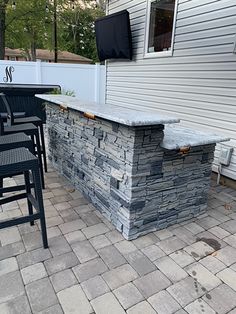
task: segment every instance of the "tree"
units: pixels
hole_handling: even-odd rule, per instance
[[[0,60],[4,60],[5,54],[5,32],[6,26],[5,28],[6,12],[6,7],[8,3],[9,0],[0,0]]]
[[[96,46],[94,24],[96,19],[104,15],[104,11],[100,6],[96,6],[96,3],[93,1],[86,1],[85,5],[76,6],[73,10],[68,10],[63,12],[63,17],[64,23],[59,24],[61,27],[60,32],[62,35],[60,39],[61,46],[66,50],[87,57],[91,59],[95,62],[98,61]]]
[[[93,0],[20,0],[16,0],[16,6],[15,10],[9,3],[7,6],[8,0],[0,0],[5,3],[3,10],[5,18],[3,23],[4,27],[4,34],[6,31],[6,46],[13,48],[21,48],[24,54],[29,60],[36,61],[36,49],[39,48],[54,50],[56,55],[57,49],[70,51],[90,58],[97,61],[94,28],[94,22],[96,18],[104,14],[102,4],[106,0],[99,0],[100,4]]]
[[[15,48],[20,48],[24,53],[29,60],[36,61],[36,48],[42,48],[48,40],[49,27],[47,23],[47,15],[45,3],[45,0],[22,0],[17,2],[16,3],[16,10],[9,6],[7,9],[6,28],[6,42],[8,47]]]

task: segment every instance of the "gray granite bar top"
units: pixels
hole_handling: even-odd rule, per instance
[[[207,132],[203,132],[195,129],[187,128],[180,126],[170,125],[172,126],[166,126],[164,130],[164,136],[163,140],[161,144],[161,147],[169,150],[175,149],[179,149],[182,147],[188,147],[204,145],[222,142],[231,140],[228,138],[222,135]]]
[[[60,105],[66,108],[76,110],[85,113],[89,113],[101,118],[112,121],[122,124],[130,126],[137,126],[154,125],[163,124],[178,123],[180,120],[174,117],[162,115],[157,113],[156,111],[146,110],[140,111],[135,109],[116,106],[117,105],[106,104],[93,102],[83,101],[77,98],[69,96],[63,95],[48,95],[37,94],[35,96],[49,102]]]

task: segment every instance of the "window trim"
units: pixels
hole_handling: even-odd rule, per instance
[[[144,59],[145,58],[168,57],[173,56],[174,47],[174,43],[176,24],[177,16],[178,0],[175,0],[175,4],[173,22],[172,34],[171,43],[171,49],[167,51],[153,52],[148,52],[148,43],[149,35],[150,27],[149,29],[150,19],[150,15],[151,3],[155,1],[156,0],[147,0],[146,12],[145,33],[144,56],[143,54]]]

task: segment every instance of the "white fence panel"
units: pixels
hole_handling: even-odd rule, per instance
[[[98,64],[94,65],[86,64],[78,64],[48,63],[39,61],[35,62],[16,61],[0,60],[0,83],[19,84],[59,84],[64,92],[71,91],[78,97],[83,100],[105,102],[105,66]]]

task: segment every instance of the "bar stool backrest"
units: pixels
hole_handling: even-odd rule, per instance
[[[14,117],[13,113],[11,109],[11,107],[7,99],[5,94],[4,93],[0,93],[0,96],[2,100],[4,105],[7,112],[7,124],[10,126],[14,124]]]

